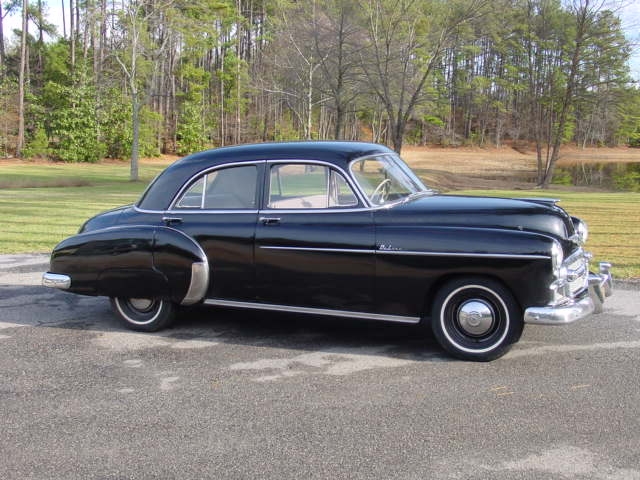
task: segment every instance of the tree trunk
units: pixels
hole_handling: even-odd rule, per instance
[[[73,0],[69,0],[70,34],[70,46],[71,66],[72,72],[75,67],[75,46],[76,48],[75,42],[74,19],[74,5]]]
[[[130,181],[138,181],[139,177],[138,167],[139,161],[139,143],[140,121],[139,115],[140,111],[139,99],[137,93],[132,92],[132,135],[131,159],[130,170]]]
[[[21,56],[19,76],[19,104],[18,113],[19,117],[18,134],[16,149],[16,156],[20,157],[25,145],[25,109],[24,104],[26,76],[27,52],[27,39],[28,17],[28,0],[22,0],[22,21],[21,44]]]
[[[569,74],[566,84],[565,91],[562,101],[562,107],[554,137],[550,158],[545,169],[545,173],[541,187],[547,189],[552,180],[556,164],[560,155],[560,150],[564,135],[564,131],[566,126],[570,109],[574,101],[574,90],[579,67],[583,51],[583,43],[585,38],[589,14],[590,14],[589,0],[584,0],[576,12],[576,33],[574,49],[572,53],[572,57]]]
[[[392,140],[393,144],[393,150],[400,155],[403,143],[403,138],[406,124],[402,118],[398,118],[393,127],[393,136]]]
[[[4,70],[3,70],[5,63],[5,45],[4,41],[3,20],[2,4],[0,1],[0,78],[4,77]]]

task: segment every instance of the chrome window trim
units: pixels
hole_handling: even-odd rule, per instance
[[[217,165],[200,171],[190,177],[183,185],[174,197],[167,210],[151,210],[143,209],[134,203],[133,207],[136,212],[152,214],[201,213],[272,213],[276,212],[287,213],[334,213],[339,212],[350,213],[388,209],[403,202],[404,199],[382,205],[372,205],[350,174],[341,167],[333,163],[319,160],[283,159],[266,159],[247,162],[235,162]],[[268,164],[282,164],[284,163],[320,165],[337,171],[341,174],[355,194],[362,206],[358,207],[333,207],[317,209],[272,209],[267,207],[259,209],[237,209],[233,210],[225,209],[175,209],[175,204],[188,187],[201,175],[206,175],[213,171],[229,167]],[[371,155],[367,155],[348,161],[349,170],[351,164],[362,159],[393,155],[393,153],[379,153]],[[435,193],[423,184],[426,189],[423,193]],[[265,172],[265,177],[269,175],[268,168]],[[265,199],[259,199],[261,203]],[[269,192],[265,192],[268,197]]]
[[[299,164],[324,166],[337,171],[343,176],[352,190],[356,195],[359,201],[359,203],[365,206],[360,208],[361,209],[371,207],[370,203],[366,200],[366,196],[363,196],[355,181],[352,178],[343,168],[333,163],[320,160],[284,159],[271,159],[266,161],[267,167],[273,164]],[[343,209],[339,207],[328,207],[323,209],[290,209],[297,211],[302,211],[306,212],[312,210],[342,211]],[[278,211],[284,211],[284,209],[267,209],[268,202],[265,202],[265,210]],[[270,170],[268,167],[265,172],[265,177],[270,179]],[[270,194],[267,188],[265,198],[262,200],[267,200]]]
[[[204,304],[209,305],[260,310],[279,311],[293,313],[300,313],[320,315],[352,318],[403,323],[408,323],[415,324],[420,322],[421,317],[415,317],[395,315],[379,314],[363,312],[327,309],[308,307],[303,307],[273,304],[266,304],[251,302],[244,302],[212,298],[204,300]]]
[[[307,209],[303,208],[299,209],[276,209],[270,208],[262,209],[257,212],[260,214],[275,214],[279,213],[288,214],[313,214],[317,213],[322,214],[347,213],[366,212],[370,212],[372,209],[366,207],[352,208],[344,207],[346,208],[335,207],[330,208],[311,208]]]
[[[357,162],[364,159],[374,159],[378,157],[395,156],[407,166],[413,175],[419,181],[421,186],[426,189],[420,192],[435,194],[435,191],[426,186],[421,180],[396,152],[386,152],[384,153],[379,153],[368,155],[364,155],[351,160],[348,162],[347,166],[350,173],[349,178],[352,178],[352,170],[351,170],[353,163]],[[387,209],[404,202],[405,198],[381,205],[372,205],[367,196],[361,188],[357,181],[353,180],[357,187],[358,193],[363,196],[366,200],[365,204],[369,206],[371,210]]]
[[[188,188],[194,183],[194,179],[198,179],[202,176],[206,177],[211,172],[222,169],[240,166],[254,166],[257,170],[259,164],[265,164],[267,160],[255,160],[257,161],[234,162],[221,164],[199,171],[188,179],[179,190],[170,203],[166,212],[183,212],[188,209],[176,209],[175,205]],[[256,194],[259,184],[259,177],[256,180]],[[222,211],[217,209],[206,210],[209,211]],[[247,209],[237,209],[240,210],[249,210]],[[200,212],[204,211],[202,208]],[[236,210],[231,210],[235,212]]]
[[[220,210],[212,209],[181,209],[177,210],[168,210],[162,213],[177,215],[180,214],[201,214],[205,213],[210,214],[257,214],[259,210],[241,209],[218,209]]]
[[[141,209],[135,206],[134,205],[134,210],[140,213],[151,214],[200,214],[204,213],[211,214],[256,214],[260,211],[256,209],[219,210],[207,209],[202,210],[200,209],[190,209],[168,210],[149,210]]]
[[[149,210],[140,208],[136,205],[133,206],[134,211],[139,212],[137,213],[154,214],[163,214],[167,212],[166,210]]]

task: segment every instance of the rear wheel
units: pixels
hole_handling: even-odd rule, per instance
[[[138,331],[152,332],[157,331],[168,326],[173,321],[175,314],[175,308],[174,304],[167,300],[159,299],[133,298],[126,298],[119,297],[111,299],[112,306],[121,321],[127,328]]]
[[[522,312],[510,291],[496,281],[480,277],[468,277],[450,281],[441,288],[434,301],[431,322],[431,327],[435,337],[442,347],[452,355],[460,359],[478,361],[489,361],[500,357],[508,351],[512,344],[518,340],[522,332],[523,326]]]

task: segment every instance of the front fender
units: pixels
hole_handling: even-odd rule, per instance
[[[451,278],[461,276],[488,276],[508,286],[521,306],[544,305],[551,299],[551,293],[548,286],[553,280],[550,254],[554,239],[547,235],[534,232],[485,228],[469,228],[457,226],[385,226],[376,228],[376,262],[377,280],[376,297],[381,309],[387,308],[386,313],[410,306],[403,314],[410,316],[423,315],[440,286]]]
[[[206,256],[196,241],[180,231],[167,227],[143,225],[113,227],[84,233],[68,238],[55,247],[51,257],[50,273],[68,276],[71,280],[67,290],[74,293],[115,297],[165,298],[186,305],[196,303],[203,298],[209,283],[209,270]]]

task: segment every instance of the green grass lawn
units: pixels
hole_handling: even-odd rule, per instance
[[[0,164],[0,209],[3,219],[3,226],[0,232],[0,253],[48,252],[63,238],[75,234],[84,221],[99,212],[135,201],[153,177],[165,167],[166,163],[142,164],[140,168],[141,182],[128,182],[128,163],[117,164]],[[595,261],[608,260],[614,264],[613,274],[620,278],[640,278],[640,193],[582,193],[559,191],[482,191],[454,192],[461,194],[519,197],[549,197],[561,199],[560,204],[572,214],[584,219],[589,225],[591,234],[586,248],[594,253]]]
[[[76,233],[85,220],[99,212],[136,201],[148,184],[166,165],[161,163],[145,164],[140,165],[140,182],[129,182],[129,164],[124,162],[120,164],[20,164],[0,165],[0,208],[4,221],[0,234],[0,253],[48,252],[61,240]]]

